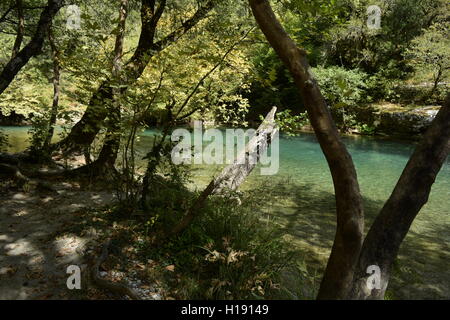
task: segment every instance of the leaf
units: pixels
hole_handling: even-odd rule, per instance
[[[174,272],[175,268],[175,265],[168,265],[170,266],[166,266],[165,268],[167,271]]]

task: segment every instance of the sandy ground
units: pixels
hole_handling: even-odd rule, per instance
[[[68,265],[79,265],[83,271],[86,266],[82,253],[85,246],[92,239],[93,235],[88,235],[82,238],[74,235],[58,236],[61,230],[73,221],[82,208],[99,207],[112,202],[115,198],[109,193],[77,190],[78,186],[70,183],[57,183],[52,186],[57,192],[48,191],[44,193],[30,192],[31,193],[19,192],[15,193],[10,191],[5,194],[0,194],[0,299],[62,299],[73,298],[76,290],[68,290],[66,283],[67,279],[70,275],[66,273]]]

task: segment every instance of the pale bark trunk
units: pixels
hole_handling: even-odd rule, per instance
[[[229,191],[236,191],[255,167],[261,154],[267,149],[269,144],[273,141],[274,136],[278,133],[275,120],[276,107],[273,107],[257,130],[255,136],[252,137],[246,146],[245,149],[240,152],[233,164],[231,164],[223,169],[221,173],[213,182],[215,186],[212,194],[220,194]]]
[[[218,177],[214,178],[195,201],[181,221],[172,230],[168,237],[172,237],[183,232],[190,224],[199,213],[201,209],[204,205],[208,197],[212,194],[218,194],[230,191],[236,191],[255,167],[260,158],[261,154],[265,152],[274,137],[279,132],[274,119],[275,115],[276,109],[274,106],[257,130],[254,137],[252,137],[246,147],[237,157],[235,161],[224,169]]]
[[[352,283],[353,274],[362,244],[364,219],[362,202],[355,168],[351,156],[342,142],[327,105],[310,70],[305,51],[298,48],[279,23],[267,0],[249,0],[252,10],[258,24],[269,42],[291,73],[304,101],[310,121],[313,127],[320,145],[328,163],[333,180],[336,200],[337,228],[332,250],[319,291],[318,299],[342,299],[346,297]]]

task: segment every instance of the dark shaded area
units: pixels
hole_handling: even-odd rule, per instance
[[[311,270],[316,270],[319,274],[323,273],[333,242],[336,227],[335,200],[333,193],[321,191],[318,187],[312,184],[302,184],[293,182],[281,183],[272,182],[268,185],[264,185],[264,192],[275,198],[268,209],[263,211],[268,214],[278,223],[282,226],[283,231],[292,241],[293,246],[298,247],[299,253]],[[396,260],[392,276],[388,287],[387,294],[387,299],[450,299],[450,272],[447,265],[450,260],[450,245],[446,240],[450,239],[450,226],[446,223],[433,227],[433,233],[425,234],[410,230],[400,249],[399,255]],[[365,232],[367,232],[373,221],[383,206],[384,202],[363,195],[363,200],[365,212]],[[288,207],[278,201],[288,201],[293,204]],[[320,276],[315,280],[320,282]]]

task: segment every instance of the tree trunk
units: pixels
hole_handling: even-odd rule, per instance
[[[23,40],[25,24],[25,21],[23,9],[23,5],[22,0],[16,0],[16,7],[18,14],[18,24],[17,35],[13,47],[11,59],[12,59],[19,53],[21,45]]]
[[[109,112],[107,125],[108,129],[102,149],[96,162],[113,169],[118,153],[120,146],[120,127],[121,109],[120,100],[121,90],[119,86],[122,84],[121,78],[122,62],[124,36],[125,32],[127,15],[128,13],[128,0],[121,0],[121,5],[119,11],[119,18],[118,31],[115,44],[115,54],[113,62],[112,76],[116,83],[113,89],[113,100],[111,104],[108,103],[108,107]]]
[[[333,180],[336,200],[337,228],[332,250],[319,291],[318,299],[342,299],[346,297],[352,283],[353,274],[362,244],[364,219],[362,202],[355,168],[351,157],[341,140],[327,105],[313,76],[304,50],[298,48],[279,23],[267,0],[249,0],[254,15],[258,24],[269,42],[291,73],[304,101],[310,121],[313,127],[320,145],[328,163]]]
[[[220,175],[213,182],[215,186],[212,194],[220,194],[229,191],[236,191],[255,167],[259,159],[260,154],[265,151],[273,140],[274,136],[278,133],[278,129],[276,126],[275,119],[276,107],[273,107],[257,130],[256,135],[252,137],[246,146],[237,157],[234,163],[224,168]]]
[[[183,232],[197,215],[207,199],[212,194],[219,194],[230,190],[233,191],[237,190],[254,168],[260,158],[260,156],[267,148],[278,131],[274,118],[276,109],[274,106],[257,130],[254,137],[252,137],[246,147],[237,157],[234,163],[224,168],[220,175],[212,180],[206,188],[195,201],[181,221],[173,229],[167,237],[172,237]]]
[[[17,74],[28,62],[31,58],[39,54],[40,54],[45,36],[53,18],[63,5],[65,1],[61,0],[48,0],[48,3],[42,12],[39,20],[37,28],[30,42],[11,59],[4,67],[0,74],[0,94],[2,94],[13,80]]]
[[[46,154],[49,154],[50,150],[50,145],[54,132],[54,127],[56,123],[58,111],[59,104],[60,86],[60,63],[58,55],[58,51],[52,30],[50,25],[48,32],[48,36],[51,49],[51,53],[53,65],[53,98],[52,105],[48,127],[48,130],[46,138],[44,142],[43,149]]]
[[[181,27],[169,34],[155,43],[154,39],[158,23],[165,8],[166,4],[165,0],[160,1],[159,7],[155,7],[155,0],[142,0],[141,17],[142,22],[140,39],[133,56],[125,65],[123,72],[126,76],[126,81],[123,85],[123,91],[126,91],[127,87],[131,85],[141,76],[152,57],[156,54],[175,42],[206,16],[206,15],[213,7],[214,1],[210,0],[204,6],[199,8],[195,14],[189,19],[184,22]],[[108,112],[103,102],[109,100],[113,100],[113,90],[111,86],[112,80],[109,79],[102,83],[99,89],[93,96],[82,118],[72,129],[69,135],[55,146],[55,149],[60,149],[66,154],[82,151],[87,146],[91,144],[102,127]]]
[[[348,298],[353,299],[383,299],[389,281],[392,265],[402,242],[406,235],[413,221],[424,204],[428,201],[428,197],[435,179],[448,155],[450,150],[450,94],[444,105],[438,113],[431,126],[427,131],[408,162],[390,197],[373,223],[364,241],[355,276],[352,290]],[[371,290],[367,285],[370,275],[366,271],[370,265],[378,266],[381,272],[380,289],[375,288]]]

